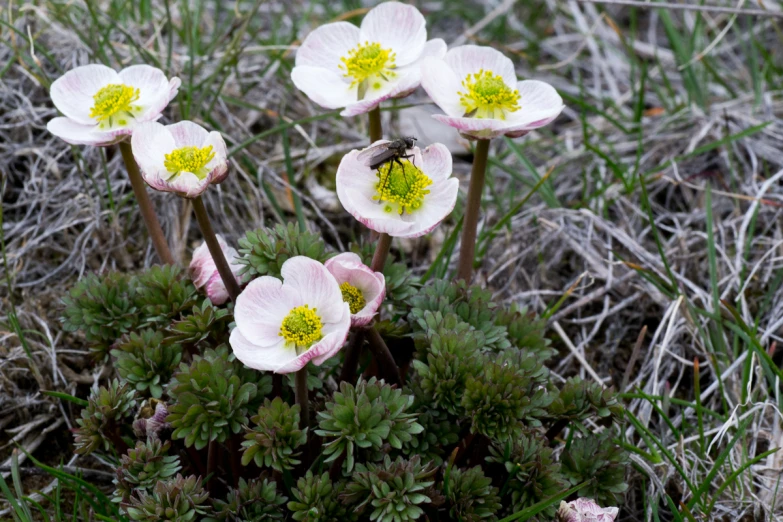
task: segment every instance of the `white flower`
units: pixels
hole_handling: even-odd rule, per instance
[[[133,128],[140,122],[157,120],[170,101],[176,96],[181,82],[178,78],[167,79],[161,70],[147,65],[134,65],[117,72],[106,66],[98,64],[89,64],[69,71],[52,83],[50,93],[54,106],[65,116],[52,119],[47,125],[48,130],[68,143],[104,146],[120,141],[132,133]]]
[[[195,198],[205,191],[210,184],[223,182],[228,173],[227,147],[219,132],[209,132],[199,125],[189,121],[183,121],[172,125],[165,126],[156,122],[149,122],[138,125],[134,131],[131,141],[134,158],[139,165],[143,179],[154,189],[176,193],[187,198]]]
[[[372,320],[385,297],[385,279],[383,274],[379,272],[374,272],[367,266],[361,262],[361,258],[356,253],[346,252],[338,255],[326,261],[325,266],[338,282],[343,296],[343,300],[349,304],[351,313],[351,326],[356,327],[367,326]]]
[[[219,273],[205,241],[199,247],[195,249],[189,267],[191,278],[196,288],[204,287],[207,295],[211,302],[216,305],[221,305],[227,302],[229,295],[225,285]],[[220,247],[238,283],[241,283],[238,273],[243,266],[235,261],[239,256],[235,248],[229,246],[221,235],[216,235]]]
[[[618,507],[602,508],[594,500],[587,498],[579,498],[574,501],[568,502],[561,501],[559,508],[556,515],[558,522],[613,522],[619,511]]]
[[[422,86],[431,98],[446,114],[432,117],[455,128],[465,136],[481,139],[488,139],[502,135],[518,137],[552,122],[564,108],[562,99],[555,89],[547,83],[535,80],[517,81],[513,62],[497,50],[487,47],[467,45],[449,50],[443,59],[427,58],[422,62]]]
[[[339,284],[322,263],[303,256],[296,256],[287,260],[280,269],[284,281],[268,276],[263,276],[251,281],[238,298],[234,311],[236,327],[231,333],[229,341],[236,357],[248,367],[280,373],[288,373],[300,370],[311,360],[317,365],[332,357],[342,348],[350,327],[350,305],[344,301]]]
[[[368,112],[387,99],[407,96],[417,88],[421,81],[420,61],[427,56],[442,58],[446,52],[446,43],[440,39],[426,40],[427,35],[424,18],[415,7],[397,2],[384,2],[370,10],[363,20],[360,28],[345,21],[323,25],[309,34],[297,52],[295,67],[291,74],[295,86],[322,107],[333,109],[344,108],[342,116],[354,116]]]
[[[452,157],[445,145],[433,144],[422,151],[417,146],[408,151],[413,157],[409,160],[402,160],[401,164],[387,163],[374,170],[370,169],[367,161],[362,161],[361,151],[355,150],[343,157],[336,174],[336,187],[339,200],[345,209],[368,228],[395,237],[413,238],[426,234],[436,227],[453,209],[456,202],[459,185],[458,179],[452,177]],[[370,147],[387,142],[381,139]]]

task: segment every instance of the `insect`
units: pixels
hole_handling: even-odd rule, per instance
[[[405,159],[413,160],[414,154],[408,154],[408,151],[414,147],[417,137],[408,136],[377,144],[366,149],[359,153],[357,159],[363,162],[371,169],[378,170],[380,178],[380,168],[385,164],[389,163],[389,169],[387,174],[390,174],[395,162],[401,167],[406,184],[408,179],[405,175],[405,164],[400,160]],[[390,176],[387,175],[386,182],[388,184]]]

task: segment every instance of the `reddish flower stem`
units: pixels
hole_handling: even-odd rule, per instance
[[[207,244],[209,251],[231,299],[235,304],[241,290],[234,275],[231,270],[215,234],[203,202],[200,195],[192,200],[193,208],[195,214],[200,228]]]
[[[477,140],[467,198],[467,204],[464,217],[457,274],[457,280],[463,279],[470,284],[473,274],[473,266],[475,259],[475,248],[478,222],[484,185],[490,140]]]

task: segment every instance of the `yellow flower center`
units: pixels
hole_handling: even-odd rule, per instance
[[[139,99],[139,89],[122,84],[109,84],[100,89],[93,97],[94,104],[90,111],[90,117],[97,120],[100,128],[108,128],[115,125],[123,126],[128,124],[128,119],[134,117],[134,113],[140,112],[142,108],[132,104]]]
[[[476,74],[468,74],[462,84],[466,92],[459,91],[461,105],[465,106],[465,115],[480,118],[494,118],[504,120],[507,112],[513,112],[520,109],[519,101],[520,97],[518,90],[513,90],[506,85],[501,76],[494,74],[490,71],[481,70]]]
[[[396,67],[395,62],[396,55],[389,49],[382,48],[380,44],[367,41],[350,50],[346,56],[341,58],[340,69],[344,71],[344,77],[353,79],[350,87],[359,86],[359,100],[363,99],[368,91],[381,89],[383,84],[396,76],[394,71]]]
[[[322,338],[322,323],[320,318],[317,314],[315,308],[310,309],[308,305],[304,305],[292,309],[282,322],[279,335],[285,339],[287,343],[299,347],[309,348],[313,344]]]
[[[215,157],[212,145],[200,148],[193,146],[186,146],[173,150],[170,154],[165,154],[164,165],[167,170],[173,175],[183,172],[189,172],[195,174],[200,180],[205,178],[209,174],[205,166]]]
[[[405,210],[409,213],[421,207],[425,196],[431,192],[425,188],[432,184],[432,180],[428,177],[418,168],[405,159],[399,164],[395,162],[379,167],[377,175],[379,179],[376,189],[376,194],[373,199],[385,204],[384,211],[388,213],[395,211],[401,215]]]
[[[366,306],[366,301],[362,293],[359,289],[347,282],[343,282],[340,286],[343,298],[343,301],[349,303],[350,313],[355,314],[362,310]]]

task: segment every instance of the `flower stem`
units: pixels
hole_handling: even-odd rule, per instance
[[[208,444],[207,469],[206,472],[208,478],[206,486],[208,491],[213,492],[213,488],[215,483],[215,478],[217,470],[217,459],[218,445],[217,440],[211,440]]]
[[[220,247],[201,197],[202,196],[198,196],[192,200],[194,212],[200,228],[207,244],[210,254],[215,264],[223,282],[233,302],[235,302],[240,293],[240,288]]]
[[[354,333],[345,350],[345,356],[342,370],[340,376],[340,382],[348,382],[352,384],[356,383],[356,372],[360,359],[361,353],[365,337],[364,329],[357,329]]]
[[[367,335],[369,342],[370,349],[377,360],[381,375],[389,384],[401,386],[402,380],[397,365],[388,347],[378,331],[376,326],[374,325],[367,329]]]
[[[156,252],[161,261],[166,264],[174,265],[175,262],[168,245],[163,231],[154,210],[148,195],[145,183],[140,173],[132,153],[131,145],[129,141],[121,141],[119,145],[132,187],[144,221]]]
[[[377,239],[376,249],[371,264],[371,269],[375,272],[383,272],[383,268],[389,253],[392,237],[385,233],[381,233]]]
[[[467,202],[461,239],[457,276],[457,280],[464,279],[468,284],[472,278],[478,220],[481,206],[490,140],[477,140],[467,198]]]
[[[306,365],[295,373],[295,397],[296,403],[301,407],[300,416],[300,428],[308,428],[310,423],[309,406],[309,399],[307,385],[307,377],[308,373]]]
[[[383,135],[382,130],[380,108],[376,107],[368,113],[369,119],[369,136],[371,144],[381,139]]]

